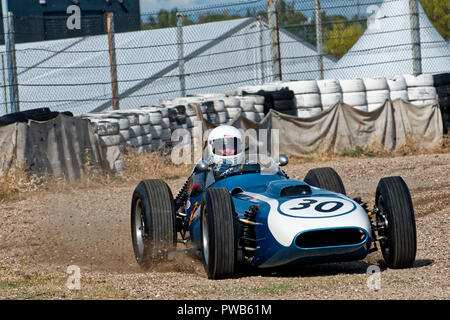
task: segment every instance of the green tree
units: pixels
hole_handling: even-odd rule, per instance
[[[337,58],[340,58],[352,47],[365,31],[364,27],[359,24],[350,24],[347,28],[343,22],[340,22],[333,25],[332,29],[325,29],[324,36],[323,51]]]
[[[445,40],[450,40],[450,0],[420,0],[420,1],[425,12],[432,24]]]

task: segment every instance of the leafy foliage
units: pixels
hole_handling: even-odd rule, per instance
[[[326,28],[324,35],[324,39],[323,50],[327,53],[337,58],[341,58],[356,42],[362,35],[366,29],[362,25],[358,23],[345,26],[345,23],[340,22],[333,25],[331,30]]]
[[[424,10],[432,24],[445,40],[450,40],[450,0],[420,0],[421,3]]]

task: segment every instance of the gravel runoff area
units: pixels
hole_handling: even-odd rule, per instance
[[[180,252],[173,261],[159,266],[148,272],[142,272],[135,263],[131,242],[129,219],[131,195],[136,185],[109,186],[95,189],[76,189],[65,192],[44,192],[25,200],[0,205],[0,298],[15,299],[266,299],[450,299],[449,266],[450,172],[450,153],[388,158],[342,158],[327,162],[288,165],[286,171],[291,178],[303,179],[308,170],[315,167],[332,166],[341,176],[350,197],[360,196],[372,206],[376,187],[379,179],[385,176],[399,175],[403,177],[411,190],[416,215],[418,244],[416,262],[412,268],[399,270],[386,269],[380,252],[372,253],[364,261],[304,266],[289,270],[271,271],[245,270],[232,279],[215,281],[207,279],[199,259],[192,255],[183,253],[183,247],[179,245]],[[185,178],[168,181],[174,193],[178,192]],[[78,267],[80,272],[80,282],[73,280],[76,274],[69,274]],[[381,271],[372,274],[370,270]]]

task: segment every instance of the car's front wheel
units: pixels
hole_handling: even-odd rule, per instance
[[[376,192],[376,206],[378,210],[376,214],[378,234],[380,241],[380,245],[384,260],[389,268],[404,268],[411,267],[415,260],[417,243],[416,236],[416,228],[413,205],[408,187],[401,177],[392,177],[382,178],[379,182]]]
[[[231,277],[235,272],[237,256],[237,243],[235,214],[233,201],[229,192],[226,188],[212,188],[206,190],[202,203],[201,220],[201,235],[202,239],[201,244],[203,264],[209,279],[221,279]]]
[[[175,223],[176,219],[175,206],[172,194],[170,188],[163,180],[154,180],[145,180],[140,182],[133,193],[131,209],[131,231],[133,248],[137,262],[143,269],[147,269],[155,263],[167,260],[169,251],[176,249],[176,236],[177,238]]]
[[[333,168],[327,167],[323,167],[321,168],[317,168],[309,170],[304,179],[304,182],[312,186],[341,194],[346,195],[345,187],[339,175]]]

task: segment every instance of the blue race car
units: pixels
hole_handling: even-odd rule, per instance
[[[139,183],[132,196],[131,217],[131,227],[134,252],[138,263],[145,270],[157,262],[167,260],[170,252],[176,249],[177,243],[192,243],[200,250],[205,271],[210,279],[231,278],[239,266],[245,264],[260,268],[267,268],[287,265],[360,260],[380,247],[387,266],[393,268],[403,268],[413,266],[416,253],[416,230],[413,206],[407,185],[401,177],[389,177],[380,179],[376,192],[374,208],[369,210],[359,197],[352,199],[348,198],[341,178],[332,168],[319,168],[310,170],[302,181],[290,179],[280,167],[288,163],[287,156],[281,156],[276,164],[273,159],[269,170],[258,162],[231,166],[224,171],[203,161],[197,163],[186,183],[175,198],[167,184],[161,180],[145,180]]]

